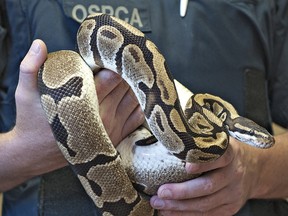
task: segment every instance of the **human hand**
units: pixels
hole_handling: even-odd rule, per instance
[[[95,83],[98,97],[100,113],[104,125],[108,134],[115,145],[144,122],[144,115],[134,94],[129,86],[120,76],[113,72],[106,69],[99,71],[95,77]],[[40,40],[36,40],[24,59],[21,64],[20,69],[19,81],[16,93],[17,117],[16,125],[14,130],[19,135],[27,137],[25,138],[31,137],[36,143],[37,137],[42,139],[37,141],[40,144],[43,137],[47,137],[47,141],[55,143],[43,111],[40,104],[39,94],[37,88],[37,73],[47,56],[47,49],[44,43]]]
[[[25,171],[30,177],[42,174],[65,166],[67,163],[57,146],[51,130],[40,103],[40,98],[37,86],[37,74],[39,69],[44,62],[47,56],[47,48],[43,41],[37,40],[33,42],[29,51],[23,60],[20,66],[19,81],[15,94],[17,115],[15,128],[9,133],[13,135],[14,144],[9,146],[14,153],[15,157],[21,160],[21,169]],[[116,73],[106,70],[102,70],[96,75],[95,80],[100,106],[100,114],[103,120],[104,125],[113,143],[117,144],[126,136],[144,122],[144,116],[133,93],[126,83]],[[24,159],[18,156],[23,155]]]
[[[153,207],[160,210],[161,214],[167,216],[172,215],[176,216],[181,215],[221,216],[229,216],[233,215],[240,210],[240,209],[252,195],[252,190],[256,183],[259,170],[257,168],[257,159],[253,152],[258,150],[231,138],[230,145],[224,155],[216,161],[204,164],[187,164],[186,170],[191,173],[203,173],[200,177],[182,183],[174,184],[166,184],[161,186],[158,191],[158,196],[153,196],[150,202]]]
[[[15,94],[16,106],[16,112],[17,114],[15,126],[11,132],[14,136],[17,147],[17,152],[16,148],[13,150],[26,157],[22,162],[24,167],[22,167],[30,177],[45,173],[65,166],[67,163],[57,146],[51,130],[40,103],[40,98],[37,85],[37,74],[39,69],[46,59],[47,57],[47,48],[43,41],[39,40],[35,40],[20,65],[19,79]],[[22,158],[18,156],[19,159]]]
[[[145,118],[137,99],[132,90],[126,82],[117,74],[111,71],[104,69],[97,73],[95,77],[95,81],[99,104],[100,115],[106,130],[112,142],[115,146],[119,144],[126,136],[132,132],[143,123]]]
[[[45,45],[41,40],[36,40],[23,60],[20,66],[19,80],[15,95],[16,103],[16,108],[17,114],[15,127],[9,132],[0,134],[0,164],[2,164],[0,171],[0,191],[3,192],[8,190],[22,183],[31,178],[56,169],[65,166],[67,163],[57,147],[48,122],[45,117],[44,112],[40,104],[40,99],[37,87],[37,72],[45,60],[47,55],[47,50]]]

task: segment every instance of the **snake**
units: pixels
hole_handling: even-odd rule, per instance
[[[149,203],[150,196],[156,193],[159,186],[168,182],[182,182],[197,176],[185,173],[185,163],[203,163],[216,160],[224,154],[229,144],[229,135],[258,148],[268,148],[274,145],[274,138],[269,132],[254,122],[238,115],[234,107],[229,103],[219,97],[205,93],[193,94],[186,88],[176,81],[169,70],[164,57],[153,42],[146,37],[141,31],[121,20],[110,15],[97,13],[89,16],[82,22],[77,33],[77,52],[69,50],[62,50],[50,53],[38,73],[38,85],[41,103],[59,148],[86,191],[102,215],[138,216],[143,215],[157,215],[157,211],[152,208]],[[103,68],[116,72],[127,82],[135,94],[145,115],[146,123],[124,139],[116,150],[113,145],[104,127],[99,114],[99,106],[93,77]],[[183,99],[177,95],[189,95]]]

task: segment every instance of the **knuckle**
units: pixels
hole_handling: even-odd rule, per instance
[[[214,192],[215,190],[215,180],[212,178],[204,178],[203,186],[203,190],[204,190],[206,194],[210,194]]]
[[[96,89],[98,94],[103,94],[107,92],[108,91],[110,91],[120,84],[122,79],[119,75],[111,71],[107,70],[101,70],[94,78],[95,83],[96,85]]]
[[[101,70],[98,74],[98,75],[101,80],[101,82],[108,84],[110,83],[117,84],[121,81],[121,77],[117,74],[115,72],[108,70],[105,69]]]
[[[134,105],[138,105],[139,104],[138,100],[133,91],[130,87],[127,93],[131,101]]]

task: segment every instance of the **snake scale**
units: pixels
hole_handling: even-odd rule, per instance
[[[145,37],[143,33],[121,20],[105,14],[95,14],[86,18],[77,32],[78,53],[71,51],[60,51],[49,54],[46,61],[39,71],[38,82],[42,105],[60,149],[88,194],[104,215],[157,215],[156,211],[151,208],[147,194],[154,194],[158,187],[165,182],[180,182],[194,177],[186,174],[184,167],[186,162],[193,162],[197,163],[217,160],[225,151],[229,142],[229,134],[243,141],[260,148],[267,148],[273,145],[274,139],[267,131],[249,120],[239,116],[233,106],[218,97],[207,94],[196,94],[190,97],[184,113],[180,102],[172,75],[169,71],[163,56],[152,42]],[[105,130],[99,115],[96,91],[93,76],[102,68],[106,68],[116,72],[122,76],[131,87],[138,99],[146,118],[149,129],[143,127],[134,132],[123,141],[119,148],[121,156],[112,144]],[[151,163],[157,167],[152,170],[146,168],[147,159],[151,162],[151,158],[159,160]],[[160,150],[153,150],[156,145]],[[129,156],[124,156],[127,151]],[[133,144],[130,146],[125,142]]]

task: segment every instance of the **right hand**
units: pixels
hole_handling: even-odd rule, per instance
[[[33,42],[29,51],[23,60],[20,66],[19,80],[15,96],[17,113],[16,124],[13,130],[9,133],[11,142],[7,142],[6,155],[11,155],[22,163],[13,164],[14,173],[25,172],[25,177],[22,176],[21,180],[15,180],[13,184],[18,184],[32,177],[66,166],[67,163],[57,146],[51,130],[40,103],[40,98],[37,86],[37,74],[39,69],[47,57],[47,48],[43,41],[37,40]],[[119,143],[123,138],[144,122],[144,116],[135,97],[130,88],[119,76],[113,72],[106,70],[102,70],[96,75],[95,79],[100,107],[100,114],[108,134],[115,145]],[[0,175],[9,175],[4,171]],[[12,175],[10,179],[16,178]]]
[[[40,103],[39,93],[37,87],[37,73],[40,67],[44,62],[47,56],[47,49],[44,43],[40,40],[36,40],[22,62],[20,68],[19,82],[17,87],[16,94],[17,118],[14,132],[22,139],[31,141],[27,145],[33,145],[32,149],[38,153],[34,154],[40,161],[43,156],[51,161],[61,162],[60,166],[64,165],[62,156],[58,159],[58,148],[57,148],[49,126]],[[99,72],[95,77],[95,81],[100,108],[100,114],[107,132],[115,146],[124,138],[144,122],[144,115],[133,92],[126,82],[121,77],[115,73],[104,69]]]

